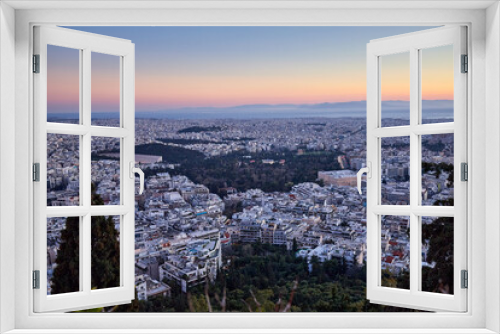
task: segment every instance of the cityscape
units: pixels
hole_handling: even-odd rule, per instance
[[[411,310],[375,304],[366,299],[367,224],[366,217],[366,192],[358,194],[356,172],[366,164],[366,45],[376,39],[421,31],[433,27],[279,26],[160,26],[152,27],[73,26],[69,28],[131,41],[135,46],[135,163],[145,172],[145,193],[135,196],[135,299],[129,304],[87,310],[94,312],[398,312]],[[381,286],[409,290],[410,258],[421,257],[421,290],[453,295],[453,217],[421,217],[421,254],[411,254],[409,217],[384,215],[380,217]],[[81,123],[80,50],[51,45],[47,46],[47,122]],[[422,124],[454,122],[453,49],[452,44],[421,50],[420,100]],[[79,290],[79,217],[60,217],[47,219],[47,293],[53,295]],[[419,203],[430,206],[454,206],[454,134],[420,135],[421,163]],[[47,133],[47,206],[80,206],[81,137]],[[410,117],[410,53],[380,56],[381,127],[408,126]],[[120,59],[116,56],[91,52],[91,126],[120,127]],[[120,216],[91,216],[91,289],[120,286]],[[91,205],[120,205],[124,170],[120,166],[121,140],[104,136],[91,138]],[[381,170],[381,205],[408,205],[410,200],[410,137],[380,138]]]
[[[265,245],[278,248],[307,265],[308,274],[318,262],[342,264],[346,273],[359,271],[366,265],[366,197],[357,193],[355,172],[366,165],[366,126],[363,118],[299,118],[295,119],[248,120],[169,120],[137,119],[136,124],[136,162],[146,174],[144,194],[136,195],[135,242],[135,261],[137,300],[144,301],[172,297],[173,293],[187,294],[216,282],[234,263],[234,249],[246,245]],[[79,204],[79,136],[48,134],[47,206],[70,206]],[[422,136],[422,205],[453,205],[453,134]],[[409,204],[409,138],[385,138],[382,142],[382,204]],[[398,282],[382,281],[389,286],[403,287],[408,284],[409,258],[409,217],[382,216],[382,275],[389,275]],[[92,182],[103,205],[120,204],[120,141],[114,138],[94,137],[92,141]],[[251,173],[251,180],[231,180],[229,171],[222,182],[214,175],[191,175],[184,165],[191,165],[185,161],[195,160],[197,164],[219,162],[225,159],[237,166],[238,173]],[[57,257],[66,220],[62,218],[49,218],[47,228],[48,290],[51,294],[51,278],[58,264]],[[265,191],[256,186],[268,174],[273,179],[301,160],[318,169],[306,174],[290,174],[275,191]],[[422,250],[422,263],[432,271],[437,262],[427,262],[426,255],[430,244],[428,239]],[[429,291],[450,292],[450,281],[445,285],[428,287]],[[99,125],[110,126],[117,125],[118,120],[99,120]],[[433,217],[425,217],[422,224],[433,224]],[[392,119],[390,125],[400,125],[404,120]],[[114,226],[119,227],[119,217],[113,217]],[[325,171],[322,166],[334,167]]]

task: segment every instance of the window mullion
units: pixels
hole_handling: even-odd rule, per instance
[[[84,217],[79,217],[79,272],[79,290],[80,292],[85,290],[86,288],[86,284],[85,277],[86,275],[84,261],[85,263],[85,252],[83,246],[85,242],[84,234],[84,230],[85,222]]]
[[[419,136],[414,132],[418,125],[420,92],[419,85],[420,68],[419,63],[419,50],[413,47],[410,51],[410,125],[411,129],[410,138],[410,206],[411,210],[410,219],[410,289],[412,293],[418,292],[420,284],[420,272],[419,268],[420,264],[420,249],[421,249],[418,230],[419,230],[419,217],[415,214],[414,210],[420,202],[420,192],[419,175],[420,171],[419,164],[420,161]]]
[[[81,151],[81,164],[83,172],[82,173],[82,197],[81,202],[84,207],[85,214],[82,219],[83,220],[82,233],[83,234],[82,241],[80,248],[83,253],[82,261],[80,263],[81,268],[83,275],[83,291],[90,293],[91,287],[91,135],[89,131],[88,133],[84,135],[82,139],[83,143]]]
[[[81,237],[82,243],[80,246],[80,251],[83,255],[82,260],[80,263],[81,272],[80,276],[82,279],[83,291],[86,293],[90,293],[91,289],[91,216],[92,215],[88,214],[81,218],[83,221],[83,226],[82,231],[83,237]]]
[[[374,131],[380,126],[380,113],[381,108],[380,97],[380,57],[368,51],[367,60],[367,100],[374,103],[367,103],[367,139],[366,137],[367,152],[366,161],[371,162],[372,170],[372,177],[367,179],[367,224],[371,224],[367,229],[367,235],[366,239],[367,245],[367,293],[375,291],[380,284],[380,257],[379,218],[373,211],[373,207],[380,204],[380,140],[374,135]]]
[[[81,117],[83,126],[88,130],[82,137],[81,160],[82,177],[81,178],[82,197],[81,202],[86,209],[86,213],[82,220],[82,244],[79,246],[83,254],[82,261],[80,261],[83,290],[86,293],[90,293],[91,287],[91,219],[90,211],[91,203],[91,134],[90,130],[91,122],[91,50],[87,48],[82,51],[83,58],[81,70],[82,72],[82,79],[81,94],[82,108]]]
[[[422,135],[444,134],[454,133],[455,127],[454,122],[449,122],[451,123],[441,123],[429,124],[419,125],[413,128],[412,130],[415,134]]]
[[[81,180],[82,197],[81,202],[83,206],[90,207],[91,203],[91,134],[89,130],[91,123],[91,51],[88,49],[84,49],[83,52],[82,81],[81,93],[82,105],[82,123],[87,130],[82,139],[83,142],[81,148],[81,165],[82,175]]]

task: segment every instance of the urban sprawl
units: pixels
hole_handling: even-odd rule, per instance
[[[335,257],[344,259],[350,266],[361,265],[366,261],[366,196],[358,193],[356,187],[356,172],[366,164],[366,128],[364,119],[349,118],[339,119],[317,118],[311,119],[238,120],[167,120],[137,119],[136,124],[136,145],[157,144],[174,146],[202,153],[208,159],[236,153],[241,155],[241,164],[286,166],[290,162],[285,159],[256,159],[258,153],[284,149],[299,155],[328,151],[343,152],[336,157],[339,170],[317,170],[317,180],[295,184],[287,192],[265,192],[260,189],[241,189],[226,187],[223,195],[212,193],[206,185],[193,183],[187,176],[173,173],[180,166],[159,155],[136,154],[136,162],[142,169],[151,171],[145,181],[144,194],[136,195],[135,244],[136,288],[139,299],[144,300],[157,295],[169,295],[171,288],[165,282],[177,282],[184,292],[208,279],[213,281],[228,263],[224,256],[225,250],[237,243],[257,243],[282,245],[310,263],[314,256],[321,261],[329,260]],[[48,134],[47,201],[49,206],[66,206],[79,205],[79,136]],[[453,199],[452,172],[432,167],[445,164],[453,166],[453,134],[422,136],[422,163],[428,167],[422,168],[422,205],[432,205],[437,201]],[[381,182],[382,204],[404,205],[409,203],[409,137],[382,138],[381,144],[382,170]],[[119,156],[120,142],[117,138],[93,137],[92,142],[92,181],[105,205],[120,205],[120,167]],[[394,216],[381,216],[382,267],[398,275],[409,268],[408,217]],[[48,219],[47,233],[48,289],[50,294],[50,277],[55,267],[61,231],[65,226],[65,217]],[[100,120],[98,125],[117,126],[116,120]],[[422,250],[424,265],[431,266],[435,264],[425,262],[426,244]],[[226,217],[225,212],[228,207],[239,208]],[[391,120],[388,125],[396,126],[405,121]],[[423,224],[432,222],[433,217],[423,217]]]

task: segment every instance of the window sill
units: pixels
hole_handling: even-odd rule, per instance
[[[23,330],[12,330],[5,333],[6,334],[85,334],[175,334],[231,334],[235,333],[250,334],[256,333],[261,334],[353,334],[378,334],[382,333],[387,334],[420,334],[479,334],[496,333],[486,329],[393,329],[313,329],[309,330],[299,329],[294,330],[290,329],[213,329],[143,329],[119,330],[121,329],[98,330],[85,330],[79,329],[67,330],[43,330],[25,329]]]

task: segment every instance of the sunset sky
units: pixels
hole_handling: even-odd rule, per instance
[[[328,102],[360,101],[366,99],[366,44],[373,39],[421,30],[427,27],[71,27],[75,29],[132,40],[136,48],[136,111],[156,111],[187,107],[225,107],[250,104],[308,104]],[[48,113],[69,113],[78,111],[78,51],[50,46],[48,52]],[[92,112],[118,112],[119,100],[119,64],[118,57],[94,54],[92,56]],[[450,61],[452,47],[443,47],[439,49],[423,51],[422,95],[424,99],[453,99],[453,75]],[[409,95],[409,65],[405,55],[391,56],[398,59],[382,62],[382,94],[384,100],[407,100]]]

